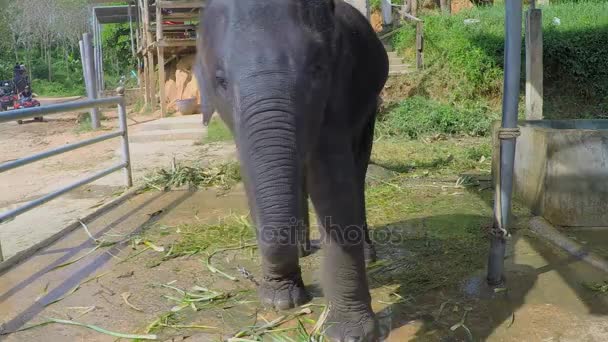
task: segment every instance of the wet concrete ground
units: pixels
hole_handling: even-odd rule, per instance
[[[179,289],[188,289],[196,285],[234,296],[220,305],[208,305],[195,312],[187,307],[163,322],[168,326],[158,332],[159,341],[213,341],[233,335],[245,327],[276,318],[281,314],[260,308],[256,300],[254,283],[239,276],[236,268],[241,267],[252,273],[254,279],[260,279],[257,253],[249,248],[216,255],[214,265],[225,272],[239,278],[238,283],[212,273],[204,266],[205,254],[163,260],[164,253],[146,249],[144,245],[132,246],[131,233],[155,236],[154,245],[168,248],[183,224],[206,222],[212,223],[232,213],[247,214],[243,189],[238,188],[219,198],[215,190],[194,192],[180,191],[163,193],[149,192],[137,196],[86,225],[96,238],[125,242],[99,249],[73,264],[56,269],[61,264],[76,260],[96,246],[81,228],[0,277],[0,320],[5,334],[52,317],[97,325],[113,331],[142,333],[154,321],[170,312],[177,305],[167,297],[181,297],[177,291],[160,285],[168,284]],[[399,283],[373,282],[373,303],[387,341],[608,341],[607,297],[587,289],[583,284],[602,282],[606,275],[556,250],[522,230],[511,239],[507,259],[507,285],[498,291],[486,288],[483,270],[475,270],[457,286],[432,289],[420,295],[395,297]],[[3,341],[115,341],[116,338],[78,327],[54,324],[0,336]],[[323,304],[319,268],[322,251],[301,260],[305,281],[315,296],[314,304]],[[312,305],[312,313],[302,318],[304,326],[311,327],[323,309]],[[206,325],[218,329],[188,329],[177,325]],[[408,252],[381,250],[380,257]],[[121,295],[128,292],[128,301],[139,310],[128,306]],[[285,326],[295,326],[293,320]],[[463,325],[458,325],[466,314]],[[274,340],[269,335],[263,340]]]

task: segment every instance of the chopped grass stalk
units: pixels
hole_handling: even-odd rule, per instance
[[[90,282],[97,280],[112,272],[107,272],[100,275],[89,278],[80,283],[69,291],[64,295],[44,305],[44,307],[46,307],[58,302],[68,297],[77,291],[84,285]]]
[[[125,292],[121,294],[121,296],[126,305],[135,310],[136,311],[143,312],[144,310],[139,308],[135,306],[131,303],[128,300],[131,295],[131,293],[127,292]]]
[[[128,334],[110,331],[95,325],[81,323],[69,320],[58,319],[54,318],[50,318],[45,322],[25,327],[16,331],[17,332],[31,329],[51,324],[59,324],[77,326],[87,328],[103,334],[119,338],[130,339],[151,340],[155,340],[158,338],[157,335],[149,334]]]

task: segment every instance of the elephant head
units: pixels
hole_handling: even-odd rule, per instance
[[[333,0],[214,0],[208,4],[202,16],[197,45],[196,74],[201,92],[203,121],[207,123],[216,111],[231,130],[236,141],[252,213],[256,220],[259,244],[273,244],[274,248],[261,248],[265,275],[283,274],[297,267],[296,249],[292,238],[294,225],[302,219],[301,201],[305,201],[301,186],[307,155],[319,131],[325,109],[332,92],[332,71],[339,40],[334,18],[335,5]]]

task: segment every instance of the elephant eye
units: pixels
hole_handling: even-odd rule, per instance
[[[219,69],[216,73],[216,79],[217,85],[225,90],[227,89],[228,85],[227,79],[225,78],[224,73],[220,70]]]

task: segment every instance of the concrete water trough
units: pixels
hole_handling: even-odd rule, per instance
[[[570,227],[601,227],[608,226],[608,175],[608,120],[539,120],[539,121],[520,121],[521,135],[517,140],[514,173],[514,196],[531,210],[532,214],[543,217],[555,226]],[[498,138],[494,138],[494,161],[493,170],[496,170],[499,152]],[[494,124],[494,131],[500,126]]]

